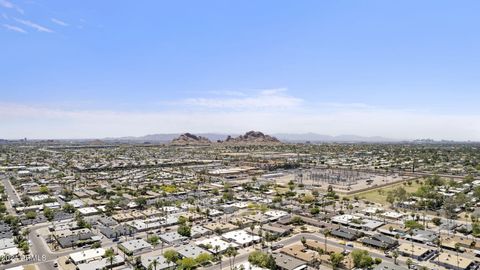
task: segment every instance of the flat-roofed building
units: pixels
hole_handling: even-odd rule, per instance
[[[201,247],[203,247],[207,249],[213,254],[222,253],[230,247],[238,247],[237,243],[233,243],[225,241],[220,237],[218,236],[214,236],[216,237],[210,237],[206,239],[198,241],[195,244]],[[218,249],[214,248],[218,246]]]
[[[237,226],[230,223],[224,222],[212,222],[205,224],[202,226],[212,231],[216,231],[218,230],[222,232],[226,232],[234,230],[238,228]]]
[[[100,259],[105,255],[105,249],[101,248],[96,248],[98,249],[93,249],[85,250],[69,254],[69,260],[76,265],[81,264]]]
[[[464,270],[469,268],[474,262],[474,261],[468,258],[462,256],[458,256],[448,253],[444,252],[439,254],[438,258],[434,259],[433,261],[439,265],[440,265],[449,269],[460,270]]]
[[[222,234],[222,237],[228,241],[232,242],[232,241],[240,246],[247,246],[251,245],[260,241],[262,239],[258,235],[250,234],[244,230],[234,230],[236,231],[232,231]]]
[[[153,264],[155,260],[156,262],[156,269],[158,270],[162,270],[175,269],[176,266],[175,263],[167,261],[163,255],[159,255],[155,256],[150,255],[150,256],[143,255],[141,256],[141,260],[142,266],[146,269],[150,269],[150,265],[153,269]]]
[[[183,257],[195,258],[199,255],[203,253],[210,253],[210,252],[198,246],[190,244],[186,244],[174,249]]]
[[[299,243],[297,244],[293,244],[280,249],[280,252],[289,255],[305,262],[310,263],[317,259],[319,254],[315,251],[306,248],[303,244]]]
[[[170,232],[166,232],[159,235],[160,239],[164,242],[168,244],[173,245],[179,244],[183,241],[187,239],[187,237],[181,235],[177,232],[176,231],[172,231]]]
[[[398,248],[399,253],[404,256],[408,256],[420,261],[426,260],[426,259],[435,254],[434,251],[424,247],[416,245],[417,244],[402,243]]]
[[[120,244],[119,243],[119,248],[123,250],[126,254],[131,255],[133,255],[143,251],[150,250],[154,247],[153,246],[142,239],[134,239],[136,240],[132,240],[124,242]]]

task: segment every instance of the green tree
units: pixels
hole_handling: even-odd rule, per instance
[[[181,235],[186,237],[190,237],[191,235],[191,227],[187,225],[180,225],[177,230],[177,232]]]
[[[249,255],[248,260],[251,264],[255,266],[262,267],[273,270],[276,269],[276,265],[275,260],[271,254],[268,254],[261,251],[254,251]]]
[[[233,270],[233,268],[235,265],[235,258],[238,254],[238,252],[234,247],[230,246],[229,246],[226,251],[225,254],[229,259],[229,261],[230,269]]]
[[[189,257],[185,257],[177,261],[178,266],[179,264],[179,269],[186,270],[190,270],[195,268],[196,266],[196,261],[193,259]]]
[[[163,257],[164,255],[166,262],[167,260],[168,265],[170,265],[170,263],[176,263],[177,259],[178,261],[179,256],[178,252],[174,250],[170,249],[165,251],[164,250]]]
[[[329,260],[331,264],[333,269],[336,269],[341,264],[344,259],[344,255],[343,254],[334,252],[335,253],[331,253],[330,256]]]
[[[199,265],[204,265],[213,259],[213,256],[209,253],[200,253],[195,259],[196,263]]]
[[[351,252],[351,254],[353,261],[355,267],[360,268],[367,268],[371,267],[374,263],[373,259],[366,250],[362,250],[356,249]]]
[[[52,221],[54,219],[54,215],[55,215],[53,210],[47,207],[44,207],[43,212],[44,216],[46,217],[48,221]]]
[[[152,246],[156,247],[160,242],[160,240],[158,236],[157,235],[154,235],[147,237],[147,242],[151,244]]]
[[[112,248],[105,250],[105,255],[104,255],[107,260],[108,261],[110,265],[110,269],[113,269],[113,264],[115,260],[115,253],[113,249]]]
[[[25,216],[29,219],[35,219],[37,215],[35,211],[30,211],[26,213]]]

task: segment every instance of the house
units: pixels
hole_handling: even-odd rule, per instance
[[[444,252],[439,254],[438,258],[434,259],[433,262],[448,269],[460,270],[464,270],[469,268],[474,262],[474,261],[468,258],[461,256],[459,256]]]
[[[164,270],[175,269],[175,264],[173,263],[168,262],[163,255],[152,256],[148,256],[142,255],[141,258],[141,262],[142,266],[146,269],[149,269],[149,266],[153,265],[154,261],[156,261],[156,269],[159,270]]]
[[[4,239],[0,239],[0,256],[2,256],[15,257],[19,255],[19,249],[18,249],[16,244],[15,243],[14,238],[2,238]]]
[[[203,247],[213,254],[222,253],[230,247],[238,247],[237,243],[233,243],[225,241],[220,237],[218,236],[214,236],[216,237],[210,237],[203,240],[197,241],[195,244],[201,247]]]
[[[142,239],[135,239],[133,240],[127,241],[120,244],[118,246],[120,249],[130,256],[132,255],[139,254],[137,253],[144,251],[153,249],[152,245],[151,245]]]
[[[195,245],[189,244],[185,245],[183,245],[175,249],[180,255],[180,256],[184,257],[195,258],[199,255],[203,253],[209,253],[208,251],[202,248]]]
[[[434,256],[436,254],[435,251],[429,249],[424,247],[413,244],[406,243],[402,243],[398,248],[398,252],[402,255],[404,256],[411,257],[419,261],[422,261],[427,260]]]
[[[209,235],[213,233],[212,231],[205,228],[201,226],[195,225],[191,227],[191,237],[196,238],[198,238],[204,236]]]
[[[96,248],[98,249],[93,249],[85,250],[69,254],[69,260],[76,265],[87,263],[91,261],[97,260],[103,258],[101,257],[105,255],[105,249],[101,248]]]
[[[234,230],[239,227],[230,223],[222,222],[210,222],[202,226],[212,231],[216,231],[225,232]]]
[[[94,215],[100,212],[95,208],[93,207],[82,207],[84,208],[80,208],[76,209],[84,216],[87,216]]]
[[[395,264],[386,262],[382,262],[382,263],[374,267],[373,270],[408,270],[408,268],[400,265],[399,264]]]
[[[126,226],[122,224],[115,227],[99,226],[98,229],[104,236],[110,239],[114,239],[123,236],[128,235],[132,235],[135,230],[128,226]]]
[[[102,239],[97,236],[89,229],[79,229],[77,230],[71,230],[55,231],[54,236],[58,243],[62,248],[66,248],[76,246],[82,246],[100,241]]]
[[[259,242],[262,239],[258,235],[250,234],[244,230],[234,230],[236,231],[232,231],[222,234],[222,237],[226,240],[230,242],[233,242],[241,246],[245,247]]]
[[[380,249],[384,250],[388,250],[393,248],[398,245],[398,241],[397,240],[380,234],[377,234],[372,236],[364,238],[362,241],[363,244],[369,246]]]
[[[308,263],[311,263],[316,260],[318,256],[317,252],[306,248],[303,244],[299,243],[295,244],[293,244],[280,249],[280,252],[291,256],[297,259],[304,261]]]
[[[307,263],[304,261],[295,258],[286,254],[280,253],[275,253],[277,254],[273,254],[278,269],[283,270],[298,270],[307,269]]]
[[[110,267],[111,266],[116,267],[124,264],[125,263],[125,259],[121,256],[117,254],[111,262],[108,258],[104,258],[97,260],[95,260],[80,264],[76,265],[77,270],[87,270],[102,269],[106,269]]]
[[[336,229],[331,231],[331,235],[336,237],[350,241],[353,241],[361,237],[362,233],[359,231],[346,228],[342,227],[340,227]]]
[[[271,224],[267,224],[263,225],[262,230],[262,231],[267,232],[274,236],[285,236],[289,234],[293,231],[293,227],[288,225],[284,225],[277,223],[273,223]]]
[[[171,231],[173,232],[166,232],[159,235],[159,238],[164,242],[171,245],[175,245],[179,244],[183,241],[187,239],[187,237],[181,235],[177,232],[175,231]]]
[[[416,242],[424,243],[431,243],[435,242],[438,237],[438,236],[435,232],[431,231],[417,229],[413,229],[415,230],[412,230],[412,235],[408,234],[404,235],[405,239],[411,239]]]

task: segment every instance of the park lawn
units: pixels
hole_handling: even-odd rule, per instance
[[[402,184],[407,182],[405,182],[399,183],[384,187],[381,187],[367,191],[351,195],[345,196],[347,197],[351,199],[353,199],[357,195],[360,199],[364,199],[368,201],[383,204],[389,204],[386,200],[388,192],[395,189],[400,186],[402,187],[409,193],[415,192],[420,187],[422,182],[417,183],[416,181],[412,180],[410,185],[406,185]]]

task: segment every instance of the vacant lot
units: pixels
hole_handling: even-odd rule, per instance
[[[368,201],[383,204],[389,204],[386,200],[388,192],[397,188],[402,187],[409,193],[415,192],[421,185],[422,181],[417,182],[414,180],[410,180],[411,185],[407,184],[407,181],[402,183],[394,184],[390,186],[382,187],[363,192],[353,195],[346,196],[349,198],[352,198],[356,196],[360,198],[360,199],[364,199]]]

